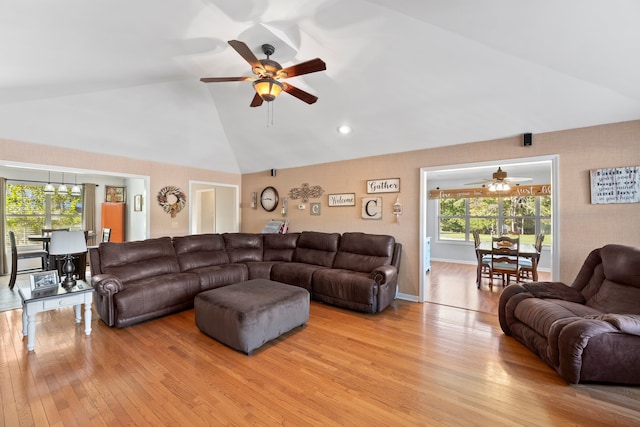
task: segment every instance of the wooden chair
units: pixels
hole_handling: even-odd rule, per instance
[[[537,281],[537,267],[539,263],[542,247],[543,242],[545,237],[544,233],[537,234],[534,246],[537,253],[535,257],[531,258],[521,258],[520,261],[521,278],[532,278],[532,280]]]
[[[518,284],[520,276],[520,259],[519,255],[520,237],[511,238],[506,236],[501,236],[492,238],[492,249],[490,269],[490,284],[493,284],[493,275],[498,274],[502,276],[504,286],[504,277],[506,274],[506,285],[510,285],[510,277],[514,275]]]
[[[480,235],[478,230],[472,230],[472,234],[474,239],[474,246],[476,250],[476,257],[478,258],[478,262],[481,263],[481,270],[485,276],[489,276],[489,270],[491,259],[491,255],[484,255],[480,260],[480,255],[477,251],[480,244]],[[478,288],[480,287],[480,283],[477,283]]]
[[[23,273],[44,270],[48,264],[48,252],[44,250],[34,250],[18,251],[14,231],[8,231],[9,235],[11,247],[12,265],[9,283],[9,288],[12,289],[14,288],[18,273]],[[41,267],[22,270],[18,270],[18,261],[22,259],[32,259],[35,258],[41,258]]]

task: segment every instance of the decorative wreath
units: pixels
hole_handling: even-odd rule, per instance
[[[172,186],[166,186],[160,190],[157,197],[158,202],[165,212],[170,214],[172,218],[175,218],[177,213],[181,211],[184,207],[186,203],[186,197],[179,187]]]

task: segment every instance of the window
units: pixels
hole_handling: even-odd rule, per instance
[[[28,235],[39,234],[43,228],[59,228],[82,229],[82,196],[72,196],[69,192],[60,194],[57,190],[53,195],[45,195],[44,190],[44,184],[36,184],[16,182],[7,183],[5,204],[6,224],[7,231],[11,230],[15,233],[17,245],[33,244],[28,241]],[[10,241],[7,236],[6,242]]]
[[[494,235],[512,233],[519,234],[523,242],[533,244],[537,233],[545,233],[545,245],[551,245],[551,196],[513,196],[509,197],[442,198],[438,200],[439,239],[443,240],[466,241],[472,241],[471,230],[479,230],[481,235],[485,235],[485,240]]]

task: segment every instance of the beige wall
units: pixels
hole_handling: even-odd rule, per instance
[[[289,200],[290,231],[313,230],[331,232],[358,231],[394,235],[404,247],[400,278],[400,293],[418,295],[419,273],[419,168],[426,167],[559,154],[559,210],[554,217],[559,219],[560,243],[560,276],[562,281],[571,282],[589,251],[608,243],[617,243],[640,246],[640,204],[616,205],[590,205],[589,169],[640,165],[640,121],[629,122],[534,135],[533,147],[523,147],[520,135],[505,139],[352,160],[277,171],[277,176],[271,178],[268,169],[261,173],[237,175],[131,159],[0,139],[0,160],[96,170],[149,176],[151,189],[150,214],[151,237],[188,234],[188,207],[173,220],[155,202],[156,193],[165,185],[176,185],[187,193],[189,180],[241,185],[241,231],[258,233],[269,219],[281,217],[279,209],[271,213],[250,208],[251,192],[260,192],[267,184],[278,188],[281,198],[286,197],[291,189],[306,183],[323,187],[325,195],[309,202],[322,201],[321,216],[310,216],[308,202],[303,212],[295,208],[301,201]],[[383,219],[378,221],[361,219],[360,198],[366,196],[366,179],[401,178],[401,190],[399,196],[405,210],[398,224],[391,212],[397,193],[382,194],[384,210]],[[327,194],[331,193],[356,193],[358,204],[354,207],[327,207]]]
[[[185,235],[189,233],[189,212],[190,200],[187,200],[187,206],[173,219],[157,204],[156,197],[161,188],[168,185],[178,186],[188,197],[189,187],[189,180],[235,185],[241,185],[241,175],[171,165],[160,163],[94,153],[43,145],[0,139],[0,160],[25,163],[92,170],[125,174],[132,174],[150,177],[150,193],[149,198],[150,220],[150,237]]]
[[[271,177],[268,172],[242,175],[242,231],[259,232],[267,220],[281,217],[279,209],[271,213],[250,208],[251,192],[260,192],[266,185],[272,185],[279,191],[281,199],[287,196],[290,190],[303,184],[319,185],[326,191],[322,198],[308,201],[322,203],[322,216],[310,216],[308,202],[306,210],[300,211],[295,208],[301,201],[289,200],[290,231],[311,230],[333,232],[358,231],[392,235],[404,245],[400,277],[400,292],[418,296],[419,282],[419,221],[420,201],[419,188],[420,168],[438,166],[559,154],[559,211],[554,214],[559,221],[560,253],[560,279],[570,284],[590,250],[608,243],[617,243],[640,246],[640,204],[590,205],[589,169],[640,165],[640,121],[629,122],[534,135],[533,147],[522,147],[521,135],[511,138],[352,160],[277,171],[277,176]],[[397,195],[392,193],[382,194],[384,211],[382,221],[361,220],[360,198],[366,196],[366,179],[401,178],[401,190],[399,196],[405,210],[398,224],[392,214],[392,207]],[[356,193],[358,204],[354,207],[327,207],[327,194],[331,193]]]

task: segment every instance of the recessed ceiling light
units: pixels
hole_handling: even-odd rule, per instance
[[[350,126],[346,125],[342,125],[337,128],[338,132],[344,135],[347,135],[351,133],[352,132],[352,128]]]

